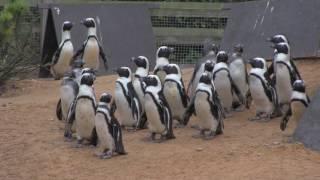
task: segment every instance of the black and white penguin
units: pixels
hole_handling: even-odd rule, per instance
[[[274,88],[270,85],[269,81],[265,75],[265,74],[267,70],[267,65],[265,59],[258,57],[252,59],[250,59],[249,62],[252,67],[249,73],[249,86],[252,99],[253,103],[254,104],[256,109],[256,113],[255,117],[248,119],[253,121],[256,120],[270,120],[272,113],[273,113],[276,102],[276,94]]]
[[[275,52],[273,62],[273,71],[275,79],[275,84],[274,86],[277,92],[278,106],[280,109],[282,114],[286,112],[288,110],[291,99],[292,91],[292,86],[295,80],[300,79],[301,79],[301,77],[296,68],[293,68],[290,58],[289,49],[289,45],[286,43],[279,43],[275,45],[274,44]],[[270,72],[268,74],[270,77]]]
[[[80,85],[79,92],[75,101],[72,105],[69,111],[68,116],[68,122],[69,126],[66,129],[65,136],[71,136],[71,126],[74,120],[76,125],[77,142],[78,148],[82,145],[85,140],[94,145],[96,145],[97,141],[97,136],[95,127],[95,123],[96,103],[94,90],[93,88],[94,78],[91,74],[87,73],[82,75]]]
[[[115,117],[113,112],[111,110],[110,104],[112,99],[111,95],[107,93],[103,93],[100,97],[100,101],[98,104],[96,112],[95,121],[95,125],[98,138],[98,146],[101,152],[97,154],[97,156],[103,159],[111,158],[114,152],[115,152],[121,155],[126,154],[123,144],[122,139],[122,132],[120,124]]]
[[[141,106],[142,110],[142,116],[138,128],[144,128],[146,121],[146,117],[144,107],[144,97],[145,85],[143,79],[144,78],[149,75],[149,61],[146,57],[142,56],[137,56],[139,57],[133,57],[132,60],[135,64],[137,67],[132,81],[133,87],[139,99]]]
[[[162,84],[164,83],[164,80],[166,75],[164,71],[163,72],[162,67],[168,64],[169,64],[169,57],[174,51],[174,49],[166,46],[162,46],[160,47],[159,47],[156,53],[156,64],[153,71],[153,74],[157,75],[159,77]]]
[[[71,32],[70,32],[73,26],[73,24],[69,21],[65,21],[62,26],[62,31],[61,40],[60,44],[58,48],[55,52],[53,56],[51,65],[50,70],[50,71],[54,78],[55,79],[57,80],[64,76],[64,72],[65,73],[72,68],[70,68],[70,63],[74,54],[74,50],[73,45],[71,41]]]
[[[171,139],[175,138],[174,134],[173,133],[172,122],[172,118],[169,106],[165,99],[162,91],[162,87],[161,82],[158,76],[154,75],[148,75],[144,80],[146,84],[145,97],[145,109],[148,121],[148,127],[151,133],[151,139],[152,141],[156,141],[156,135],[159,134],[161,135],[160,142],[163,140],[167,139]]]
[[[205,70],[205,63],[209,61],[211,61],[214,65],[216,62],[216,56],[219,50],[219,48],[217,45],[210,43],[209,45],[204,47],[203,52],[203,57],[197,61],[196,65],[195,65],[193,73],[188,85],[187,90],[189,97],[193,97],[195,91],[198,83],[203,72],[204,74]]]
[[[163,87],[163,94],[168,104],[172,114],[172,118],[178,121],[179,125],[183,126],[185,122],[184,115],[186,109],[188,105],[189,98],[185,90],[185,87],[182,78],[181,71],[178,65],[176,64],[169,64],[165,66],[164,65],[163,69],[166,73],[168,75],[166,75]]]
[[[233,81],[239,90],[241,94],[243,97],[247,97],[249,88],[248,83],[248,77],[246,63],[242,56],[243,52],[243,46],[240,44],[236,44],[238,45],[234,46],[232,55],[229,61],[229,67],[230,75]],[[233,98],[233,102],[234,108],[236,108],[241,111],[244,110],[246,104],[240,104],[240,102],[235,94],[234,94]]]
[[[138,96],[135,91],[133,87],[132,80],[132,76],[131,69],[128,67],[121,67],[117,69],[116,70],[116,71],[119,76],[116,82],[114,94],[115,94],[115,103],[120,123],[122,126],[135,128],[140,125],[139,124],[142,114],[142,108]]]
[[[286,128],[288,122],[291,118],[295,124],[299,121],[303,114],[303,113],[308,106],[310,102],[310,100],[307,94],[306,93],[306,89],[303,81],[301,80],[296,80],[293,84],[293,93],[292,91],[290,106],[288,110],[283,117],[280,126],[280,128],[283,132]]]
[[[219,96],[221,103],[224,109],[227,116],[231,115],[232,104],[233,100],[233,93],[235,93],[242,104],[244,103],[244,98],[241,94],[237,87],[234,83],[231,77],[228,65],[227,64],[228,60],[228,56],[226,52],[224,51],[219,51],[217,55],[217,63],[214,67],[213,74],[213,79],[212,77],[217,92]]]
[[[203,73],[200,79],[194,96],[189,105],[185,115],[188,120],[192,114],[196,114],[196,115],[199,120],[200,134],[192,137],[200,137],[204,139],[211,139],[218,135],[223,133],[224,124],[223,121],[223,109],[212,81],[211,75],[207,73]]]
[[[99,56],[103,60],[104,66],[106,70],[108,69],[107,60],[106,56],[101,45],[98,40],[97,36],[97,32],[95,20],[92,18],[87,18],[81,22],[84,26],[88,28],[88,33],[87,38],[82,47],[77,51],[73,57],[73,59],[75,59],[79,56],[80,56],[84,63],[84,67],[88,67],[98,71],[99,67]]]

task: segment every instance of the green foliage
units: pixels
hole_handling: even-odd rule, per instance
[[[6,6],[5,6],[3,11],[1,11],[0,16],[0,43],[4,43],[2,42],[5,41],[11,38],[13,35],[17,20],[27,9],[26,3],[25,0],[9,0],[9,1]]]
[[[30,25],[22,24],[23,18],[28,11],[27,6],[25,0],[10,0],[3,9],[0,13],[0,86],[8,79],[17,75],[17,74],[29,72],[29,71],[34,69],[35,60],[34,59],[34,49],[31,48],[31,38],[32,26]]]

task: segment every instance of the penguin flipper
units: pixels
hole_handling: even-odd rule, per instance
[[[190,100],[188,94],[187,96],[187,91],[186,93],[184,83],[181,77],[180,81],[182,85],[181,90],[179,91],[182,102],[182,103],[185,109],[188,105],[188,101]]]
[[[99,47],[99,54],[103,61],[105,69],[108,70],[108,62],[106,56],[102,47],[100,43],[98,43]]]
[[[58,120],[62,120],[62,114],[61,103],[61,99],[59,99],[59,100],[56,107],[56,115],[58,119]]]
[[[243,104],[245,103],[245,100],[239,89],[236,85],[231,77],[230,73],[228,71],[228,76],[231,84],[231,88],[233,91],[234,92],[235,92],[238,98],[242,105]]]
[[[52,59],[52,64],[50,65],[53,65],[57,63],[60,56],[61,51],[63,46],[60,46],[54,53]]]
[[[92,145],[97,146],[98,142],[98,137],[96,129],[96,127],[94,127],[92,131],[90,143]]]
[[[76,59],[76,58],[82,54],[83,54],[85,47],[87,43],[87,40],[86,40],[83,45],[82,45],[80,49],[76,50],[78,51],[73,55],[71,62],[70,60],[70,65],[74,64],[73,63]]]
[[[292,115],[292,110],[290,105],[289,108],[285,114],[285,115],[282,119],[280,124],[280,128],[283,132],[286,128],[287,126],[287,124],[289,120]]]
[[[184,125],[187,125],[189,121],[191,116],[192,116],[193,113],[195,113],[195,105],[194,107],[195,97],[197,96],[192,97],[192,98],[184,114],[183,121],[184,119]]]
[[[199,60],[196,64],[194,68],[194,70],[190,80],[188,84],[187,91],[188,95],[190,91],[190,90],[193,85],[193,83],[192,83],[194,80],[198,70],[200,69],[202,63],[201,60]],[[201,63],[199,63],[200,61]]]
[[[290,63],[293,69],[295,76],[296,74],[296,79],[298,79],[302,80],[302,78],[295,64],[292,59],[290,59]]]
[[[115,118],[113,114],[111,117],[111,121],[112,131],[111,133],[114,140],[115,146],[115,151],[119,154],[126,154],[126,152],[123,144],[122,135],[122,130],[120,124],[116,118]]]

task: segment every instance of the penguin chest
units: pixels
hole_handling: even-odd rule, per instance
[[[230,64],[229,68],[230,72],[230,75],[232,79],[235,84],[239,89],[242,95],[245,96],[246,92],[247,92],[248,88],[246,80],[246,72],[244,64],[240,62],[236,61],[236,62]]]
[[[199,121],[200,128],[202,129],[215,130],[218,124],[211,111],[209,101],[208,103],[207,97],[208,99],[208,94],[204,92],[197,92],[195,99],[195,104],[194,104],[197,117]]]
[[[283,64],[277,64],[276,71],[276,89],[278,97],[279,103],[289,103],[291,98],[292,90],[290,74],[289,69]]]
[[[92,104],[91,100],[87,99],[78,99],[76,107],[76,112],[75,116],[76,122],[76,131],[78,136],[85,139],[90,139],[92,134],[93,129],[95,125],[95,107],[92,106]]]
[[[143,104],[144,100],[144,96],[143,89],[142,90],[140,79],[136,78],[135,78],[133,82],[133,86],[135,91],[137,94],[138,98],[141,103],[142,107],[142,112],[144,112],[144,102]]]
[[[63,77],[64,73],[68,71],[70,67],[70,62],[73,56],[74,50],[73,46],[71,42],[66,42],[63,46],[60,53],[58,60],[53,66],[52,68],[53,73],[52,73],[55,77],[59,78]]]
[[[222,106],[225,108],[230,109],[232,105],[232,96],[231,83],[228,77],[228,73],[224,71],[220,71],[222,72],[217,73],[215,77],[214,83],[218,94],[221,101]]]
[[[133,126],[135,123],[135,121],[132,115],[131,107],[126,98],[125,93],[120,84],[116,83],[115,92],[115,100],[117,107],[117,112],[119,119],[121,125],[128,126]]]
[[[262,112],[271,113],[273,109],[273,105],[268,98],[266,94],[262,83],[260,79],[254,76],[250,76],[249,79],[249,86],[252,98],[255,105],[256,109],[258,112]]]
[[[99,47],[98,43],[95,38],[90,38],[87,43],[84,50],[83,57],[84,63],[85,61],[84,67],[90,67],[88,68],[98,69],[99,65]]]
[[[165,81],[163,92],[166,99],[169,105],[169,107],[172,113],[173,118],[177,118],[178,120],[182,120],[185,108],[184,109],[182,101],[178,87],[179,88],[175,82],[167,81],[166,83]]]
[[[146,94],[145,97],[145,108],[146,114],[148,121],[148,127],[151,132],[157,133],[161,133],[165,131],[165,126],[161,121],[160,113],[151,95],[150,94]]]
[[[292,104],[291,105],[292,115],[290,119],[291,120],[296,123],[298,123],[300,120],[306,108],[303,103],[302,103],[298,101],[294,101],[290,103]]]
[[[114,149],[114,141],[109,131],[109,128],[104,115],[101,113],[97,113],[95,117],[95,124],[98,137],[99,141],[99,147],[102,149]]]
[[[60,87],[60,92],[61,104],[63,120],[66,120],[68,111],[69,111],[70,106],[74,100],[75,98],[74,91],[72,87],[67,85]]]
[[[162,70],[158,70],[160,71],[157,71],[156,75],[158,76],[161,82],[161,84],[163,84],[166,76],[166,72]]]

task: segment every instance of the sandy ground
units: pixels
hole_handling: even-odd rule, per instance
[[[225,133],[213,140],[207,141],[191,138],[197,131],[189,127],[197,121],[194,116],[188,127],[181,129],[174,129],[177,139],[158,144],[145,141],[145,137],[149,136],[148,129],[136,132],[124,132],[124,142],[128,155],[124,156],[117,156],[108,160],[101,160],[94,156],[95,149],[88,147],[80,149],[72,148],[72,143],[63,141],[63,124],[55,118],[55,109],[59,91],[59,81],[41,79],[9,82],[7,92],[0,97],[0,179],[26,179],[30,180],[63,179],[95,180],[116,179],[244,179],[320,179],[320,153],[305,149],[302,144],[289,142],[288,136],[295,127],[293,121],[289,124],[288,132],[282,133],[279,128],[279,118],[267,123],[251,122],[246,119],[254,115],[254,108],[245,112],[235,113],[233,117],[225,120]],[[319,86],[320,66],[320,61],[297,61],[300,71],[307,84],[309,94],[313,95]],[[115,76],[104,76],[97,79],[95,86],[97,95],[105,91],[113,92]],[[188,81],[193,69],[184,69],[184,81]]]

